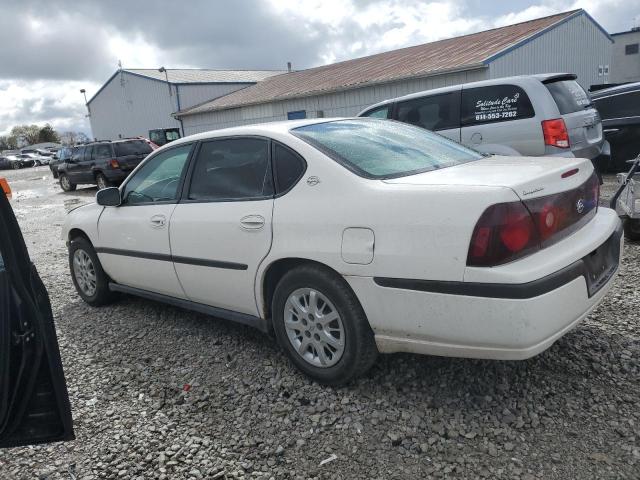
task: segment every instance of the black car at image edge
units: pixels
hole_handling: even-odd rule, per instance
[[[148,154],[152,152],[152,148],[146,141],[138,139],[124,139],[115,141],[99,141],[73,147],[70,158],[58,165],[57,171],[61,187],[65,191],[74,191],[79,184],[97,185],[100,190],[121,183],[129,174]]]

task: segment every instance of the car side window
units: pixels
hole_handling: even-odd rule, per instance
[[[597,109],[603,119],[612,119],[628,117],[636,117],[640,116],[640,91],[633,91],[599,98],[594,100]]]
[[[160,202],[169,202],[177,200],[179,194],[178,189],[192,146],[192,144],[175,147],[157,154],[152,157],[127,181],[122,192],[123,203],[127,205],[146,204]]]
[[[94,146],[93,151],[92,158],[95,159],[103,159],[110,158],[111,156],[111,148],[109,144],[99,144]]]
[[[71,159],[76,162],[80,161],[83,158],[85,147],[77,147],[73,150]]]
[[[418,126],[433,131],[460,127],[459,106],[459,91],[449,93],[417,98],[398,103],[397,110],[397,119],[402,122]]]
[[[280,194],[284,193],[293,187],[301,178],[306,168],[306,164],[300,155],[289,148],[274,141],[273,146],[273,159],[276,194]]]
[[[390,105],[385,105],[380,107],[379,107],[369,111],[360,116],[364,117],[377,118],[381,118],[385,119],[389,117],[389,115]]]
[[[84,157],[80,159],[82,160],[85,161],[90,161],[92,157],[92,152],[94,148],[93,144],[89,146],[86,146],[85,148]]]
[[[514,85],[492,85],[490,86],[463,89],[461,104],[461,122],[463,126],[523,119],[535,116],[535,112],[529,97],[521,87]]]
[[[188,199],[198,201],[219,201],[261,199],[273,195],[272,177],[269,164],[269,144],[266,139],[256,138],[233,138],[209,141],[202,143],[196,159],[189,190]]]

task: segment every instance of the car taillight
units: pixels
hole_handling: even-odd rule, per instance
[[[552,120],[548,120],[542,121],[542,128],[545,144],[561,148],[568,148],[570,145],[568,132],[565,123],[563,119],[554,119]]]
[[[490,266],[502,264],[527,254],[539,248],[539,236],[531,215],[521,201],[498,204],[489,207],[482,215],[477,223],[473,233],[469,250],[467,264],[471,266]]]
[[[111,159],[110,161],[110,165],[113,169],[117,169],[121,167],[116,159]]]
[[[467,266],[494,266],[506,263],[536,251],[560,240],[588,221],[597,211],[599,199],[599,181],[595,172],[587,181],[575,189],[529,200],[492,205],[482,214],[473,231],[468,254]]]

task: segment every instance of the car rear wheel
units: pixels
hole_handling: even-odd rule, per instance
[[[92,306],[101,306],[109,303],[113,300],[114,295],[109,288],[109,278],[104,271],[93,247],[89,241],[82,237],[77,237],[71,241],[69,249],[69,263],[73,282],[77,292],[84,301]]]
[[[378,353],[373,334],[365,314],[356,296],[342,277],[326,268],[311,264],[298,267],[285,274],[277,286],[273,297],[272,308],[273,325],[277,340],[297,368],[310,377],[323,384],[338,385],[344,384],[366,372],[374,363]]]
[[[17,169],[16,170],[21,168],[21,166],[19,162],[13,162],[12,167],[13,169]]]
[[[66,192],[75,191],[77,186],[70,181],[69,177],[65,174],[60,174],[59,177],[60,187],[61,185],[62,190]]]
[[[628,240],[633,241],[640,241],[640,220],[636,219],[626,218],[623,224],[624,228],[625,236]]]
[[[99,191],[100,190],[105,189],[112,186],[114,185],[106,178],[104,174],[100,173],[99,172],[96,176],[96,183]]]

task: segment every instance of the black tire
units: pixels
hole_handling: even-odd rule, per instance
[[[72,280],[77,291],[81,298],[88,304],[92,306],[100,306],[108,304],[112,302],[115,295],[109,288],[110,279],[103,269],[93,246],[85,237],[76,237],[70,242],[69,251],[69,264]],[[91,295],[86,294],[79,284],[75,270],[74,257],[79,250],[83,251],[90,259],[92,263],[96,281],[95,289],[95,293]]]
[[[308,376],[320,383],[331,385],[342,385],[364,374],[374,363],[378,354],[373,332],[369,324],[363,309],[354,293],[342,277],[330,270],[319,265],[309,264],[297,267],[285,274],[276,287],[272,303],[273,328],[278,342],[296,367]],[[342,321],[345,334],[345,346],[341,357],[335,365],[328,367],[314,366],[302,357],[293,346],[287,334],[284,322],[285,307],[287,300],[292,293],[300,288],[311,288],[325,296],[335,307]]]
[[[636,242],[640,240],[640,220],[636,219],[626,218],[623,223],[624,230],[625,236],[628,240]]]
[[[98,190],[101,190],[113,186],[113,183],[109,181],[103,173],[97,173],[96,176],[96,184],[98,188]]]
[[[62,190],[66,192],[75,191],[77,187],[77,185],[72,183],[69,178],[66,174],[62,173],[63,174],[59,174],[59,182],[62,189]]]
[[[13,162],[12,167],[14,170],[21,169],[21,165],[20,162]]]

